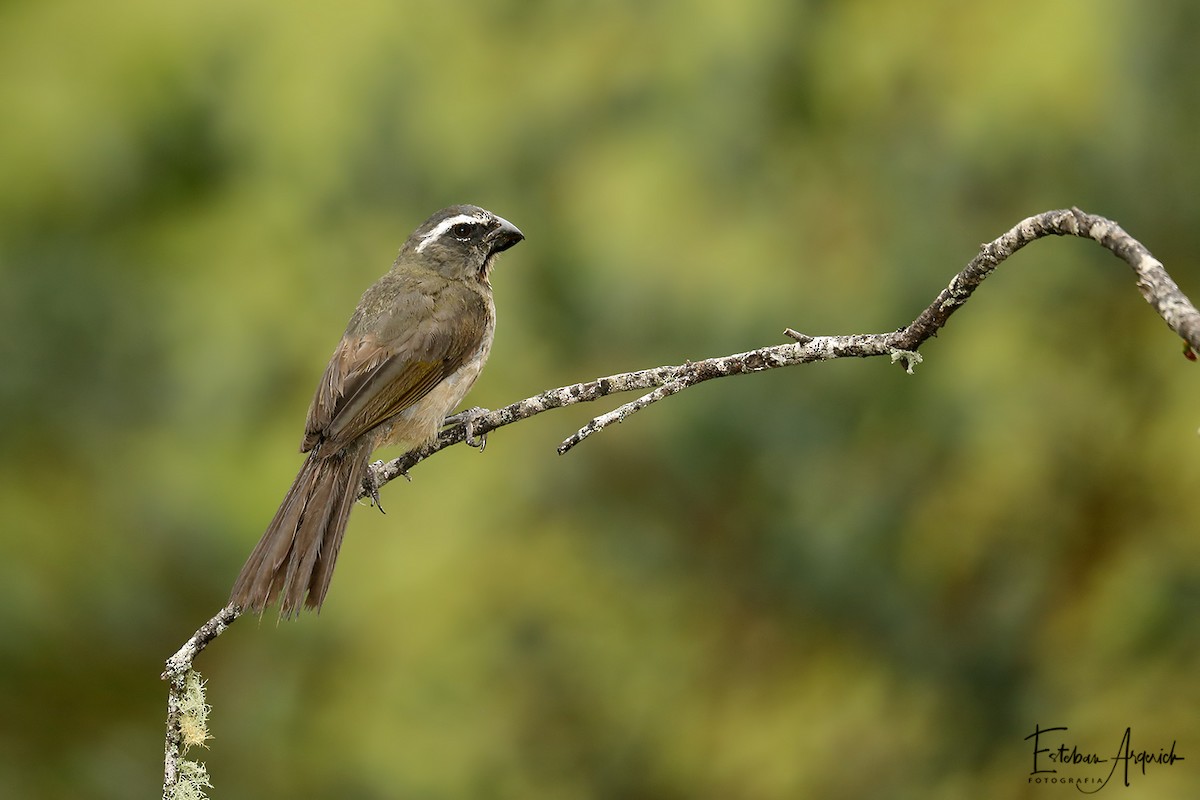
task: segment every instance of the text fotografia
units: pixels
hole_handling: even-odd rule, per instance
[[[1028,783],[1041,784],[1073,784],[1081,792],[1094,793],[1105,787],[1120,768],[1125,787],[1130,785],[1131,765],[1145,776],[1148,764],[1169,766],[1186,759],[1175,752],[1176,742],[1172,741],[1169,749],[1160,748],[1154,751],[1134,749],[1131,728],[1127,728],[1114,754],[1104,757],[1094,752],[1081,751],[1076,745],[1063,742],[1063,734],[1069,729],[1065,726],[1042,729],[1035,724],[1035,731],[1024,739],[1032,742],[1033,767]],[[1081,768],[1096,767],[1087,771],[1093,774],[1081,774]]]

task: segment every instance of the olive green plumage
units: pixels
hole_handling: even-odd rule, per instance
[[[446,416],[456,407],[476,379],[490,351],[496,322],[489,276],[498,254],[524,239],[520,231],[505,220],[478,207],[465,205],[440,210],[414,231],[402,248],[391,269],[364,293],[320,381],[309,409],[301,450],[310,454],[234,585],[230,602],[257,613],[281,598],[281,616],[293,616],[303,606],[318,609],[325,598],[348,518],[361,489],[370,453],[383,445],[420,446],[436,436]]]

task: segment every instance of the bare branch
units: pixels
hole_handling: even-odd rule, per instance
[[[944,326],[950,315],[964,304],[974,291],[1001,262],[1032,241],[1050,235],[1091,238],[1126,262],[1134,271],[1139,291],[1173,331],[1195,348],[1200,347],[1200,314],[1171,278],[1162,265],[1141,243],[1131,237],[1114,221],[1073,208],[1047,212],[1025,219],[994,241],[981,246],[980,252],[951,282],[916,320],[904,329],[899,344],[906,349],[914,350]]]
[[[174,680],[184,675],[191,669],[194,659],[212,641],[222,634],[242,613],[242,609],[234,604],[224,608],[195,632],[192,636],[166,663],[166,668],[159,678],[166,680]]]
[[[612,411],[598,416],[558,445],[558,453],[565,453],[588,436],[656,402],[709,379],[838,358],[888,356],[911,372],[921,345],[936,334],[999,264],[1033,240],[1049,236],[1074,236],[1093,239],[1132,267],[1140,293],[1174,331],[1200,353],[1200,313],[1149,251],[1113,221],[1074,208],[1046,212],[1023,220],[996,240],[982,245],[980,251],[912,323],[892,333],[813,337],[788,328],[783,333],[796,341],[731,355],[613,375],[551,390],[472,419],[477,436],[553,409],[629,391],[652,391]],[[434,443],[389,462],[374,465],[381,486],[435,453],[464,439],[462,424],[446,428]]]

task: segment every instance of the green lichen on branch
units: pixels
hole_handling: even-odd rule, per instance
[[[198,672],[191,669],[184,680],[184,690],[179,703],[179,729],[183,755],[193,746],[207,747],[206,742],[212,737],[208,730],[207,720],[211,707],[207,704],[204,692],[205,683]],[[171,795],[172,800],[206,800],[204,789],[212,787],[205,765],[200,762],[180,758],[178,769],[178,776]]]
[[[180,764],[179,777],[172,796],[175,800],[207,800],[204,788],[211,788],[207,769],[203,763],[183,759]]]

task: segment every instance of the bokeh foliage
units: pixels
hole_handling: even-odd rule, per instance
[[[519,224],[529,240],[504,258],[494,279],[501,321],[491,363],[469,399],[492,408],[564,382],[779,342],[785,325],[813,334],[888,330],[908,322],[983,242],[1031,213],[1073,204],[1120,221],[1197,297],[1199,10],[1186,0],[968,4],[942,0],[404,3],[90,3],[57,0],[0,7],[0,410],[0,797],[124,797],[152,795],[161,775],[162,661],[217,607],[301,460],[295,452],[310,392],[355,302],[415,225],[443,204],[479,202]],[[1110,753],[1127,725],[1148,750],[1174,741],[1187,761],[1132,776],[1137,797],[1181,797],[1200,786],[1200,576],[1198,374],[1117,261],[1087,241],[1040,241],[1009,262],[927,350],[914,378],[881,362],[841,362],[707,384],[648,410],[559,458],[553,446],[600,407],[559,411],[493,434],[487,453],[449,450],[384,492],[387,516],[356,510],[325,612],[282,626],[243,620],[200,659],[213,705],[210,771],[219,797],[559,798],[1032,797],[1058,789],[1028,785],[1033,726],[1068,725],[1081,746]]]

